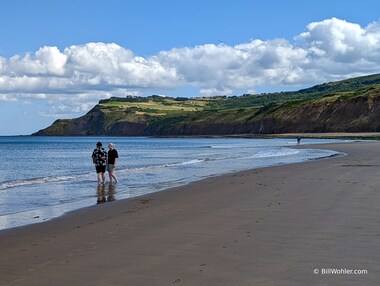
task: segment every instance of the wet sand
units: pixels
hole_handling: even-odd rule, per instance
[[[311,146],[344,152],[349,155],[297,164],[246,171],[205,180],[181,187],[129,200],[109,202],[77,211],[48,222],[0,232],[0,285],[150,285],[155,286],[166,285],[227,286],[252,285],[379,285],[380,278],[380,142],[357,143]],[[369,274],[357,275],[352,274],[328,275],[321,273],[333,268],[347,270],[366,270]]]

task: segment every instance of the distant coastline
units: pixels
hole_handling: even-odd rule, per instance
[[[380,140],[380,132],[328,132],[324,133],[290,133],[268,134],[240,134],[218,135],[179,135],[145,136],[131,136],[119,135],[121,136],[113,135],[43,135],[47,137],[52,137],[56,136],[59,137],[131,137],[172,138],[262,138],[266,139],[275,138],[295,138],[299,137],[303,138],[326,139],[334,139],[367,140]],[[29,136],[33,137],[37,135],[32,134],[30,135],[3,135],[0,137],[25,137]]]
[[[259,139],[282,138],[291,138],[291,139],[299,137],[303,138],[324,139],[339,139],[362,140],[380,140],[380,132],[360,132],[350,133],[352,132],[333,133],[327,132],[329,133],[292,133],[270,134],[241,134],[219,135],[176,135],[154,136],[142,136],[141,137],[154,138],[255,138]],[[106,137],[140,137],[138,136],[128,136],[120,135],[122,136],[112,135],[49,135],[45,135],[45,137]],[[35,137],[36,135],[31,134],[29,135],[0,135],[0,137]],[[43,135],[38,137],[44,137]]]
[[[259,139],[264,138],[262,139],[279,138],[295,138],[299,137],[303,138],[322,139],[339,139],[362,140],[380,140],[380,132],[359,132],[355,133],[344,132],[340,133],[292,133],[270,134],[242,134],[220,135],[202,135],[180,136],[152,136],[158,138],[255,138]]]

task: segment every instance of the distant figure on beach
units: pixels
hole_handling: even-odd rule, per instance
[[[119,182],[114,172],[115,171],[116,163],[117,165],[118,153],[116,149],[115,150],[115,146],[113,143],[109,143],[108,146],[109,149],[108,154],[107,165],[107,169],[109,176],[110,183],[112,183],[114,179],[115,183]]]
[[[301,141],[301,137],[297,137],[297,145],[300,145]]]
[[[92,156],[93,163],[95,164],[96,172],[97,172],[98,184],[104,184],[105,182],[105,175],[107,160],[107,154],[106,150],[102,147],[102,143],[101,142],[97,142],[96,147],[93,151]]]

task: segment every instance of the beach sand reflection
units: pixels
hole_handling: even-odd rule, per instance
[[[107,202],[111,202],[117,199],[115,198],[116,190],[116,185],[111,183],[107,184],[98,184],[96,192],[97,192],[97,204],[99,204]]]

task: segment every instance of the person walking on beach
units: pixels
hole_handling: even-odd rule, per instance
[[[105,182],[105,173],[107,161],[107,154],[106,150],[102,147],[102,143],[101,142],[97,142],[96,147],[93,151],[92,156],[93,163],[95,164],[96,172],[97,172],[98,184],[104,184]]]
[[[109,143],[108,145],[109,151],[108,150],[107,168],[109,176],[110,183],[112,183],[114,179],[115,183],[118,183],[118,180],[114,172],[115,171],[116,163],[117,165],[118,153],[116,149],[115,150],[115,146],[113,143]]]

